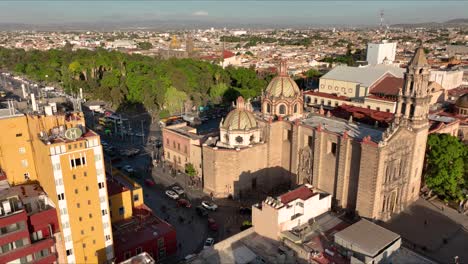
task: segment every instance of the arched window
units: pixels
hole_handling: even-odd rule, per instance
[[[279,114],[285,114],[286,112],[286,108],[284,104],[281,104],[279,107]]]
[[[243,142],[243,138],[241,136],[237,136],[235,139],[237,143],[242,143]]]
[[[271,112],[271,107],[269,103],[266,103],[266,112],[269,113]]]
[[[298,104],[295,104],[294,107],[294,113],[297,113],[298,109]]]
[[[251,135],[250,138],[250,142],[253,142],[255,140],[255,136],[253,135]]]

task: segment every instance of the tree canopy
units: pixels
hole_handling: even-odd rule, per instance
[[[458,140],[458,138],[447,134],[431,134],[428,138],[426,158],[427,168],[426,166],[425,182],[428,187],[437,194],[444,197],[447,200],[454,200],[458,201],[463,199],[463,189],[465,188],[468,181],[467,169],[465,164],[468,164],[468,147]]]
[[[225,69],[217,65],[204,61],[193,59],[172,59],[166,60],[135,54],[131,55],[115,51],[110,51],[100,48],[94,51],[84,50],[73,51],[64,49],[44,51],[0,48],[0,67],[27,77],[33,80],[61,86],[66,92],[76,94],[81,87],[88,98],[105,100],[117,107],[122,104],[143,104],[153,115],[163,110],[171,112],[180,111],[184,100],[190,100],[195,105],[203,105],[209,102],[218,103],[231,100],[233,94],[240,94],[247,98],[258,96],[267,84],[265,80],[257,77],[256,72],[252,69],[229,67]]]

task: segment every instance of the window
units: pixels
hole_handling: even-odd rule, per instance
[[[318,99],[316,98],[314,98],[314,103],[317,104],[318,103]]]
[[[184,153],[187,154],[187,146],[184,146]]]
[[[28,161],[25,159],[21,161],[22,166],[24,167],[28,167]]]
[[[380,111],[380,107],[376,107],[376,110],[379,111]]]
[[[82,221],[82,217],[79,217],[79,221],[81,222]]]
[[[64,200],[64,193],[60,193],[62,194],[58,194],[58,200]]]
[[[98,188],[100,189],[104,188],[104,182],[100,182],[99,184],[98,182]]]
[[[96,240],[93,240],[93,244],[96,244]]]
[[[235,139],[238,144],[239,142],[239,144],[243,142],[243,138],[241,136],[237,136]]]
[[[127,259],[131,258],[131,253],[132,252],[129,251],[125,252],[124,257],[126,259]]]
[[[77,203],[77,208],[80,208],[80,203]]]
[[[283,114],[283,116],[286,112],[286,106],[282,104],[282,105],[279,106],[279,114]]]
[[[170,142],[168,138],[167,137],[166,143],[169,147],[170,143]]]
[[[61,208],[60,211],[61,215],[66,215],[68,213],[66,208]]]
[[[88,200],[88,205],[91,205],[91,200]]]
[[[327,102],[328,106],[331,106],[331,100],[328,100],[328,104]]]
[[[87,185],[85,188],[86,191],[89,191],[89,187]]]
[[[271,112],[271,108],[270,104],[267,103],[266,106],[266,112],[269,113]]]
[[[92,214],[90,212],[89,214],[89,218],[92,218]]]
[[[111,237],[110,235],[106,235],[105,237],[107,242],[108,241],[112,238]]]
[[[139,195],[138,194],[134,194],[133,199],[135,201],[139,201]]]
[[[19,149],[19,153],[22,154],[24,154],[26,151],[24,147],[20,147]]]
[[[85,178],[87,176],[87,172],[85,172],[83,174]]]
[[[81,149],[83,145],[80,141],[79,146]]]
[[[173,147],[175,150],[176,146],[176,142],[173,142]]]
[[[337,143],[331,143],[331,153],[335,156],[336,155],[337,147]]]
[[[29,180],[30,178],[30,176],[28,172],[24,173],[24,178],[25,180]]]
[[[71,150],[72,148],[72,146],[70,145],[68,145],[68,150]]]
[[[67,257],[68,256],[69,256],[73,254],[72,251],[72,249],[70,249],[66,250]]]
[[[157,242],[158,248],[160,248],[164,247],[165,243],[164,242],[164,237],[162,237],[158,239]]]
[[[367,105],[367,109],[371,109],[371,106],[369,105]]]
[[[313,146],[313,137],[312,136],[308,136],[308,146],[312,148]]]
[[[298,109],[298,105],[296,103],[294,106],[294,113],[297,113]]]
[[[74,190],[75,194],[78,194],[78,189],[76,189]]]
[[[73,180],[77,179],[76,178],[76,175],[74,173],[72,176]]]
[[[102,214],[103,216],[107,215],[107,210],[105,209],[102,210]]]
[[[16,137],[21,137],[22,135],[22,133],[18,133],[17,132]]]
[[[119,215],[124,215],[125,212],[124,207],[120,207],[119,210]]]
[[[84,235],[84,230],[81,230],[81,235]]]
[[[177,143],[177,148],[180,152],[180,143]]]
[[[136,255],[140,254],[141,252],[142,254],[142,249],[143,248],[140,247],[136,248]]]
[[[74,144],[74,148],[76,149],[77,148],[77,144]]]
[[[386,109],[386,112],[390,112],[390,109]]]

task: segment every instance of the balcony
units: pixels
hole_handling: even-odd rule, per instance
[[[43,249],[49,249],[56,244],[53,238],[47,238],[42,240],[24,246],[13,250],[4,254],[0,255],[0,263],[7,263],[9,262],[28,255],[33,254],[42,250]],[[51,253],[49,256],[39,259],[40,263],[52,263],[50,262],[41,262],[45,259],[49,259],[49,258],[51,254],[56,259],[55,253]]]

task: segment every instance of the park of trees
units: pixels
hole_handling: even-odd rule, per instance
[[[465,190],[467,189],[468,181],[468,146],[464,144],[456,137],[446,134],[429,134],[427,145],[425,176],[424,180],[427,187],[446,201],[454,201],[458,202],[466,199],[466,195]]]
[[[234,100],[239,95],[249,98],[258,96],[267,84],[267,79],[258,78],[256,72],[252,69],[228,67],[224,69],[217,65],[207,62],[194,59],[173,59],[165,60],[136,54],[131,55],[115,51],[100,49],[94,51],[84,50],[73,51],[67,44],[64,49],[44,51],[0,48],[0,68],[28,77],[32,80],[62,87],[67,93],[76,94],[82,87],[86,96],[91,99],[99,99],[111,103],[114,108],[129,106],[141,103],[150,114],[173,113],[181,110],[184,104],[189,100],[194,105],[205,105],[209,103],[217,104]]]

